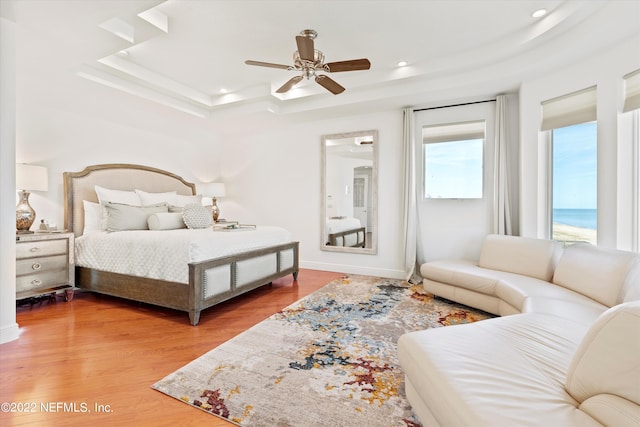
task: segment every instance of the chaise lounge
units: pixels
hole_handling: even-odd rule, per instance
[[[421,266],[424,288],[436,295],[502,316],[476,323],[409,333],[402,336],[398,343],[399,360],[404,371],[407,397],[424,426],[640,426],[640,257],[635,253],[599,248],[586,244],[579,244],[563,249],[554,241],[520,237],[490,235],[485,238],[478,262],[457,260],[429,262]]]

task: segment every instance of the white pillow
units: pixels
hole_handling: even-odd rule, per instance
[[[135,191],[126,191],[109,189],[96,185],[95,186],[95,190],[100,204],[105,204],[110,202],[129,205],[136,206],[142,206],[140,198]]]
[[[148,230],[148,225],[147,221],[150,215],[156,213],[167,212],[167,204],[161,204],[153,206],[134,206],[109,202],[105,206],[107,213],[107,223],[106,230],[110,232],[116,231],[133,230]]]
[[[175,206],[184,207],[189,204],[202,204],[202,195],[187,196],[183,195],[177,194],[176,199],[174,204]]]
[[[155,213],[149,216],[147,223],[150,230],[169,230],[186,228],[186,225],[183,220],[181,212],[170,212],[164,213]]]
[[[141,206],[140,197],[133,191],[127,191],[110,189],[96,185],[94,186],[101,208],[101,213],[100,230],[107,231],[107,213],[105,205],[110,202],[135,206]]]
[[[182,217],[184,222],[189,229],[199,229],[206,228],[210,226],[212,222],[212,215],[210,210],[200,204],[194,203],[185,206],[182,213]]]
[[[169,205],[175,205],[177,195],[176,191],[157,193],[151,193],[136,189],[135,192],[139,197],[142,205],[145,206],[161,203],[166,203]]]
[[[93,232],[101,230],[102,216],[102,209],[101,204],[83,200],[84,214],[84,223],[83,234],[87,234]]]

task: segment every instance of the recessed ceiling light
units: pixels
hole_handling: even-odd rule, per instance
[[[541,9],[534,11],[531,16],[534,18],[539,18],[547,14],[547,10],[545,9]]]
[[[220,88],[219,92],[222,94],[224,94],[229,93],[228,89],[224,88]]]
[[[409,64],[408,63],[407,61],[399,61],[397,64],[398,67],[403,67]]]

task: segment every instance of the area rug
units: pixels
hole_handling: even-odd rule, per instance
[[[436,298],[424,291],[423,287],[398,280],[351,275],[334,281],[214,349],[154,384],[152,388],[240,426],[289,426],[304,427],[327,426],[371,427],[378,426],[393,427],[421,426],[413,414],[404,394],[404,376],[397,359],[397,338],[406,332],[482,320],[492,315]]]

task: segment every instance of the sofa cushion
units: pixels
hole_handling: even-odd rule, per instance
[[[567,391],[579,402],[590,401],[593,397],[600,396],[598,406],[592,402],[587,404],[591,416],[604,422],[605,425],[640,425],[640,351],[640,300],[619,305],[606,311],[591,327],[575,353],[568,370],[566,383]],[[613,413],[602,406],[605,401],[609,408],[617,409]],[[624,401],[635,403],[635,409],[626,405]],[[628,422],[635,419],[634,423]]]
[[[538,313],[526,313],[467,324],[408,333],[401,336],[398,342],[398,353],[401,366],[413,387],[413,398],[426,402],[434,418],[443,426],[520,426],[601,426],[596,421],[577,409],[577,403],[564,389],[566,374],[572,356],[586,332],[589,325]]]
[[[480,268],[474,263],[462,260],[443,260],[439,261],[434,261],[423,264],[420,269],[422,277],[428,279],[439,282],[464,288],[489,295],[495,295],[495,287],[498,281],[493,271]]]
[[[608,309],[608,307],[580,294],[573,293],[574,298],[553,298],[546,296],[533,296],[527,297],[522,308],[522,312],[529,313],[542,313],[568,319],[588,325],[592,324],[598,317]]]
[[[494,235],[487,235],[483,242],[478,263],[480,267],[520,274],[547,281],[551,281],[557,259],[562,250],[557,241],[514,236]]]
[[[601,248],[587,244],[575,244],[565,249],[557,265],[553,279],[554,283],[587,296],[609,307],[616,305],[623,285],[630,270],[638,260],[638,256],[634,253],[610,249]]]
[[[556,315],[572,319],[577,312],[579,306],[585,306],[586,310],[579,310],[585,313],[590,313],[585,319],[589,325],[602,313],[610,307],[597,302],[586,296],[560,286],[541,280],[532,277],[499,271],[494,271],[495,276],[498,280],[496,287],[496,296],[522,312],[539,312]],[[535,298],[535,303],[528,302],[531,298]],[[549,307],[545,307],[545,301],[549,301]]]

